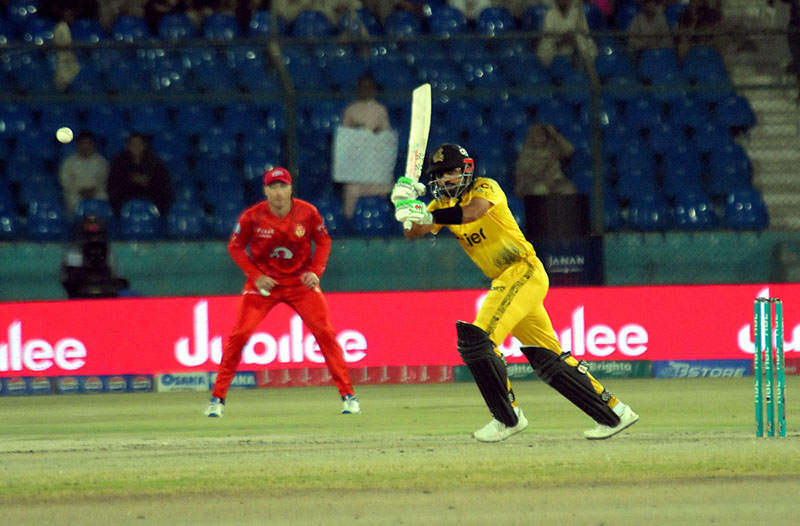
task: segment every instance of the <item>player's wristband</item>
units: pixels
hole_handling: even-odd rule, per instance
[[[437,224],[441,224],[445,225],[450,224],[462,224],[463,218],[463,210],[461,206],[457,205],[452,207],[434,210],[432,213],[433,222]]]

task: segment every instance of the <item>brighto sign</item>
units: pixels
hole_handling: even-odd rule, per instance
[[[265,365],[276,362],[281,363],[324,363],[324,358],[313,335],[303,335],[303,323],[299,315],[294,315],[290,320],[288,333],[276,338],[267,333],[259,332],[254,333],[243,350],[241,363],[251,365]],[[209,337],[208,301],[199,301],[193,309],[193,347],[188,337],[179,338],[175,343],[174,348],[176,360],[186,367],[193,367],[202,365],[209,361],[219,364],[222,356],[222,336]],[[345,360],[349,362],[357,362],[366,357],[367,341],[362,333],[352,330],[344,330],[337,335],[337,340],[343,349]]]
[[[7,371],[20,371],[24,370],[33,372],[44,371],[55,365],[59,368],[65,370],[76,370],[84,366],[86,362],[87,352],[85,345],[77,339],[68,337],[58,340],[54,345],[42,339],[23,340],[22,327],[21,321],[16,320],[8,326],[8,342],[0,342],[0,372]]]

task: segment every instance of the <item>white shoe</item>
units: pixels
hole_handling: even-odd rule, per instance
[[[361,412],[360,405],[356,395],[346,395],[342,397],[343,403],[343,407],[342,414],[360,414]]]
[[[627,405],[625,405],[620,415],[620,423],[613,427],[601,424],[599,424],[594,428],[584,432],[584,436],[588,439],[592,440],[607,439],[617,434],[631,426],[639,420],[639,416]]]
[[[209,402],[209,404],[205,412],[205,416],[210,417],[222,417],[225,403],[224,399],[221,399],[216,397],[212,397]]]
[[[528,421],[519,407],[514,408],[518,418],[518,424],[510,428],[498,420],[494,419],[481,429],[473,433],[473,437],[482,442],[499,442],[525,429],[528,425]]]

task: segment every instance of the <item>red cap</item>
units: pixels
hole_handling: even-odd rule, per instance
[[[273,182],[279,181],[291,185],[292,181],[291,174],[285,168],[281,167],[275,167],[266,171],[264,175],[264,186],[268,185]]]

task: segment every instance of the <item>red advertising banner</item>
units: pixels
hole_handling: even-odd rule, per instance
[[[147,298],[0,303],[0,377],[174,373],[197,371],[215,371],[236,310],[238,296],[215,297]],[[761,295],[784,299],[786,357],[800,357],[800,284],[764,285],[552,288],[545,302],[563,347],[585,360],[682,360],[739,359],[752,357],[753,299]],[[472,321],[485,291],[457,291],[353,293],[328,293],[333,322],[349,363],[354,367],[436,366],[461,364],[456,348],[455,320]],[[242,370],[267,370],[322,367],[323,359],[315,340],[292,310],[282,305],[270,312],[244,350]],[[524,361],[517,340],[510,338],[500,346],[511,363]]]

